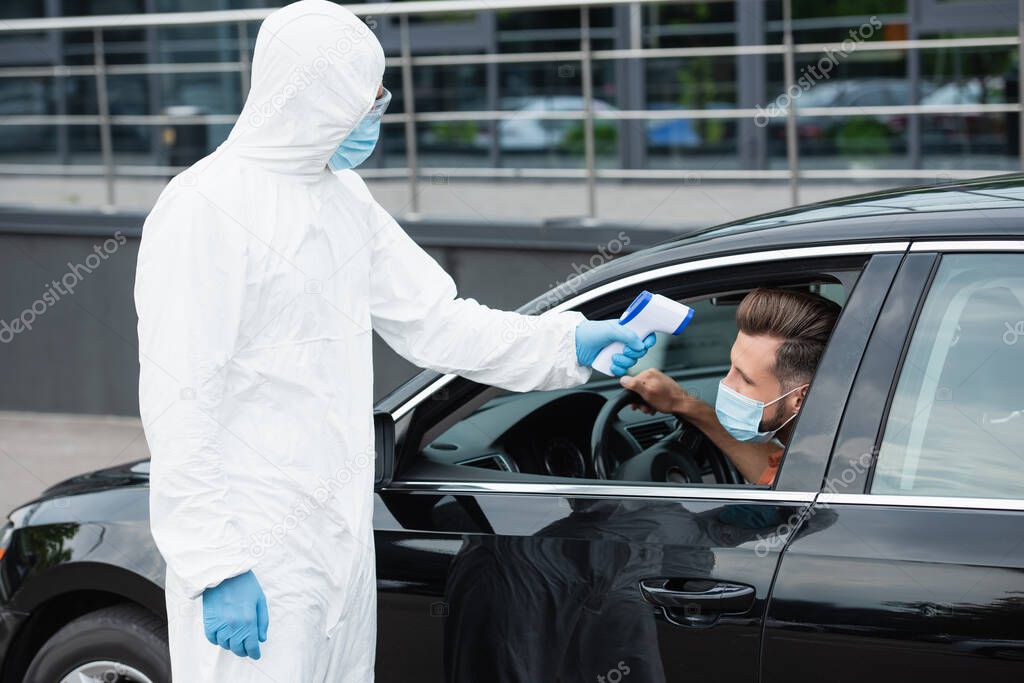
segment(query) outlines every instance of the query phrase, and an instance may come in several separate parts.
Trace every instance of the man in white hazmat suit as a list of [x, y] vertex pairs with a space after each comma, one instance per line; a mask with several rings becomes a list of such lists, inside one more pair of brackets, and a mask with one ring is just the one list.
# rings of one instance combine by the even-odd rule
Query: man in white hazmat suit
[[381, 89], [385, 55], [371, 31], [349, 11], [324, 0], [302, 0], [272, 13], [260, 27], [252, 67], [252, 86], [242, 113], [225, 143], [169, 182], [144, 224], [134, 296], [139, 314], [141, 415], [152, 454], [150, 508], [152, 533], [167, 564], [166, 593], [174, 681], [291, 682], [372, 680], [376, 630], [376, 595], [372, 524], [373, 453], [371, 328], [415, 364], [514, 390], [569, 387], [586, 381], [598, 350], [616, 339], [628, 345], [615, 359], [619, 375], [653, 344], [612, 321], [588, 321], [576, 312], [525, 316], [493, 310], [457, 295], [452, 279], [399, 228], [352, 170], [330, 171], [327, 165], [373, 107]]

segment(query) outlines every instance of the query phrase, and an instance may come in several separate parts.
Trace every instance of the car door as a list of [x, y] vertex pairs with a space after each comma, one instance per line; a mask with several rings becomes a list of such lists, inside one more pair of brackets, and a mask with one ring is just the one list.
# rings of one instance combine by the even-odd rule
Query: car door
[[836, 522], [818, 534], [797, 536], [784, 553], [767, 614], [762, 680], [767, 682], [952, 680], [1017, 681], [1024, 679], [1024, 348], [1024, 242], [916, 243], [897, 279], [866, 350], [837, 440], [825, 485], [808, 518], [827, 513]]
[[[617, 481], [538, 474], [512, 462], [493, 437], [488, 424], [511, 412], [518, 416], [514, 427], [529, 434], [545, 426], [529, 420], [540, 411], [572, 400], [573, 410], [551, 413], [555, 429], [567, 430], [577, 412], [596, 411], [619, 387], [614, 380], [594, 381], [575, 392], [539, 392], [481, 400], [489, 389], [458, 379], [440, 380], [395, 411], [400, 454], [394, 480], [377, 491], [375, 514], [379, 619], [377, 671], [378, 680], [515, 681], [754, 681], [758, 672], [764, 609], [781, 550], [794, 532], [813, 535], [830, 524], [827, 514], [801, 526], [821, 480], [842, 407], [869, 332], [902, 257], [905, 243], [771, 251], [687, 263], [624, 279], [564, 303], [593, 317], [619, 311], [644, 286], [685, 301], [842, 270], [848, 301], [813, 382], [775, 487]], [[443, 462], [446, 453], [463, 453], [456, 465]]]

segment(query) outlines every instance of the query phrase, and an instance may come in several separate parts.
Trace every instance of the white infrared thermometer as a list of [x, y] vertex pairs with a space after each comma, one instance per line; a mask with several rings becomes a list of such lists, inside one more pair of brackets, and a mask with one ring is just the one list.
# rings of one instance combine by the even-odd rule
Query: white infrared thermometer
[[[677, 335], [683, 331], [693, 317], [694, 309], [659, 294], [653, 294], [646, 290], [639, 294], [619, 318], [619, 324], [627, 327], [636, 333], [642, 340], [655, 331]], [[625, 347], [622, 342], [614, 342], [603, 348], [592, 364], [593, 368], [607, 375], [611, 375], [612, 356], [623, 352]]]

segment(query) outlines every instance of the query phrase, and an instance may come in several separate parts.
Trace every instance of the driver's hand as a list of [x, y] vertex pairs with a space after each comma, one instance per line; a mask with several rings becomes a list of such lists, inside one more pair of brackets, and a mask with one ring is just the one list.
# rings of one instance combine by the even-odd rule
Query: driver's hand
[[621, 386], [638, 394], [644, 399], [645, 404], [634, 404], [632, 407], [648, 414], [654, 414], [658, 412], [685, 415], [688, 407], [699, 400], [688, 394], [676, 381], [659, 370], [651, 368], [643, 371], [634, 376], [623, 376], [620, 380]]

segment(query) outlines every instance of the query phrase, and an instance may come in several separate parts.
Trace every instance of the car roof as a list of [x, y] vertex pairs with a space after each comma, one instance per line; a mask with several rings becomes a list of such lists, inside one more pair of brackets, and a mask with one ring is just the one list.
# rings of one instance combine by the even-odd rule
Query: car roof
[[775, 212], [736, 221], [710, 228], [703, 233], [712, 235], [829, 220], [844, 218], [885, 215], [953, 211], [975, 211], [992, 209], [1024, 207], [1024, 174], [1017, 173], [954, 183], [944, 183], [866, 193]]
[[1010, 174], [960, 182], [953, 182], [874, 192], [787, 209], [688, 232], [670, 240], [612, 261], [585, 274], [577, 286], [578, 291], [639, 271], [683, 261], [737, 253], [819, 245], [895, 241], [977, 239], [1015, 239], [1024, 237], [1024, 174]]

